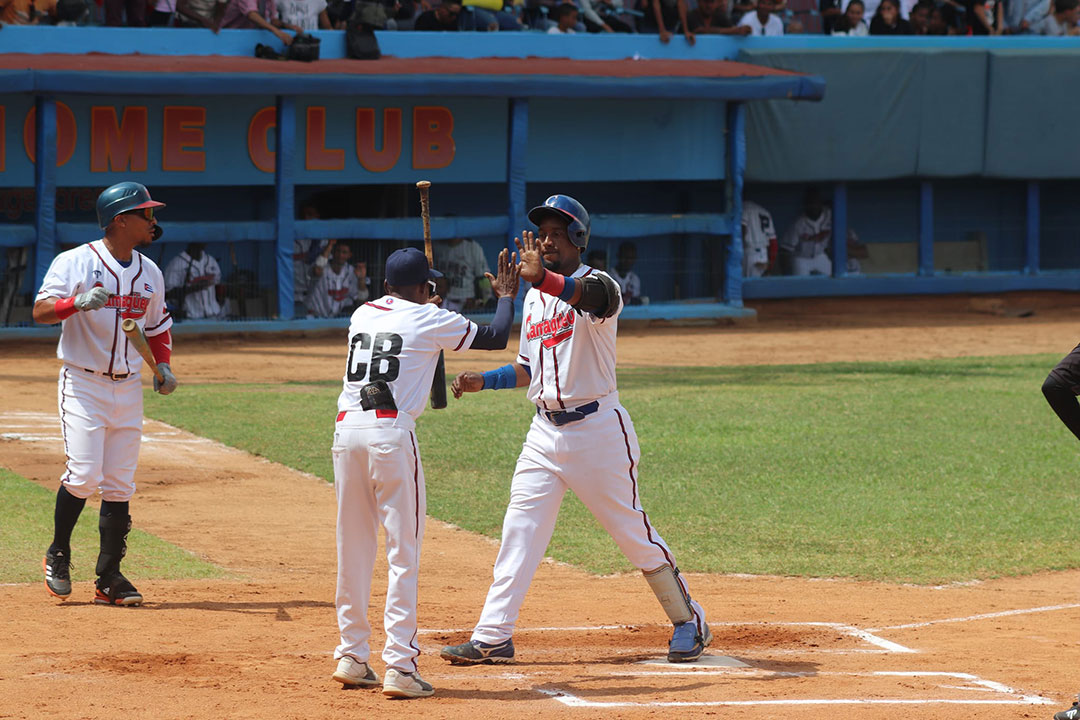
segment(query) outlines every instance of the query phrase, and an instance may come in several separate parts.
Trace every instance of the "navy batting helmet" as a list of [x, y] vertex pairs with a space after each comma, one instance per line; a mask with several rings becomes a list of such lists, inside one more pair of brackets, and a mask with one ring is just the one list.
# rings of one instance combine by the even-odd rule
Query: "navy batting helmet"
[[103, 191], [99, 196], [96, 203], [96, 209], [99, 226], [103, 229], [107, 227], [114, 217], [122, 213], [137, 209], [157, 207], [165, 207], [164, 203], [152, 200], [148, 189], [140, 183], [128, 181], [115, 184]]
[[582, 249], [586, 248], [590, 235], [590, 219], [587, 211], [578, 201], [567, 195], [558, 194], [550, 196], [541, 206], [534, 207], [528, 214], [528, 219], [538, 227], [545, 215], [553, 214], [568, 222], [568, 234], [571, 241], [575, 246]]

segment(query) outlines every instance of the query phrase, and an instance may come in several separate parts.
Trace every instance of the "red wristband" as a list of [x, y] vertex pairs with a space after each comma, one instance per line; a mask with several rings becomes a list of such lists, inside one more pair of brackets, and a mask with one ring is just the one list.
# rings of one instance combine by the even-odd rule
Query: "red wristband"
[[54, 310], [57, 316], [61, 321], [74, 314], [79, 311], [74, 306], [74, 297], [70, 297], [57, 300], [54, 306]]
[[545, 268], [545, 274], [540, 283], [534, 283], [534, 287], [543, 293], [557, 297], [561, 295], [565, 285], [565, 278], [562, 274], [548, 271]]
[[147, 342], [157, 363], [169, 363], [171, 360], [171, 330], [166, 330], [165, 332], [151, 337], [147, 337]]

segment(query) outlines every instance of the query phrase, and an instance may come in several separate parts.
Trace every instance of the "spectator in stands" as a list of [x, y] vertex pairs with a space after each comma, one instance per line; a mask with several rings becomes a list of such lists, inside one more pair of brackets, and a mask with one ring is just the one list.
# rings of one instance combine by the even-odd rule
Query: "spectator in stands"
[[784, 36], [783, 24], [780, 18], [772, 13], [774, 6], [773, 0], [758, 0], [755, 12], [745, 14], [739, 22], [739, 26], [746, 26], [751, 28], [750, 34], [756, 36]]
[[805, 34], [805, 27], [802, 22], [802, 21], [797, 18], [791, 18], [788, 22], [784, 30], [786, 35], [790, 35]]
[[834, 33], [836, 22], [844, 15], [843, 0], [820, 0], [819, 12], [822, 18], [823, 32], [826, 35], [839, 34], [848, 34], [847, 32], [841, 33]]
[[[803, 213], [785, 234], [780, 243], [779, 254], [780, 265], [783, 274], [800, 275], [831, 275], [831, 261], [827, 253], [831, 236], [831, 211], [824, 204], [819, 190], [815, 187], [809, 187], [804, 191], [803, 206]], [[881, 0], [883, 4], [894, 0]]]
[[774, 262], [778, 251], [778, 242], [774, 224], [770, 213], [761, 206], [752, 201], [744, 200], [742, 210], [743, 277], [760, 277], [768, 273]]
[[[306, 238], [295, 238], [293, 255], [294, 301], [298, 314], [306, 308], [307, 297], [315, 280], [314, 267], [317, 258], [322, 257], [322, 263], [320, 268], [325, 267], [332, 249], [333, 241], [327, 240], [314, 240]], [[305, 220], [320, 219], [321, 215], [317, 207], [312, 202], [306, 202], [301, 207], [300, 217]]]
[[912, 30], [909, 22], [900, 16], [899, 0], [881, 0], [876, 13], [871, 21], [869, 30], [871, 35], [912, 35]]
[[104, 0], [105, 26], [146, 27], [146, 0]]
[[909, 21], [913, 35], [929, 35], [929, 16], [934, 3], [924, 0], [920, 0], [910, 11]]
[[189, 243], [184, 251], [172, 259], [166, 266], [164, 274], [166, 297], [171, 312], [174, 316], [189, 319], [201, 319], [221, 317], [223, 313], [217, 296], [221, 275], [220, 266], [214, 257], [205, 252], [206, 243]]
[[294, 37], [284, 30], [286, 29], [299, 33], [300, 29], [292, 24], [284, 23], [279, 17], [275, 0], [228, 0], [221, 27], [232, 29], [262, 29], [270, 31], [285, 45], [290, 45]]
[[1051, 0], [1010, 0], [1005, 3], [1004, 16], [1007, 32], [1017, 34], [1032, 32], [1034, 27], [1047, 17], [1050, 13], [1052, 5]]
[[326, 0], [277, 0], [280, 18], [283, 25], [295, 27], [304, 32], [321, 29], [331, 29]]
[[689, 28], [687, 20], [687, 14], [688, 10], [686, 0], [645, 0], [642, 9], [645, 15], [641, 18], [642, 32], [657, 33], [661, 42], [666, 44], [670, 41], [672, 34], [680, 29], [684, 31], [688, 43], [693, 45], [695, 41], [693, 33]]
[[618, 249], [615, 269], [607, 272], [620, 286], [623, 301], [624, 305], [640, 305], [648, 302], [641, 294], [641, 280], [632, 269], [637, 257], [636, 245], [632, 242], [623, 242]]
[[864, 19], [864, 0], [850, 0], [845, 13], [836, 21], [832, 35], [839, 36], [864, 37], [870, 34], [869, 28]]
[[181, 27], [198, 28], [200, 27], [210, 29], [215, 33], [219, 32], [224, 16], [225, 10], [228, 4], [228, 0], [177, 0], [174, 26]]
[[576, 32], [574, 29], [578, 22], [579, 12], [576, 6], [568, 2], [563, 2], [555, 9], [555, 20], [557, 24], [551, 27], [547, 30], [547, 34], [572, 34]]
[[956, 35], [958, 33], [955, 9], [950, 4], [946, 4], [939, 6], [935, 6], [930, 12], [928, 23], [928, 35], [935, 36]]
[[[730, 0], [730, 10], [729, 14], [733, 22], [737, 25], [743, 16], [748, 13], [753, 12], [757, 6], [753, 0]], [[787, 0], [784, 0], [785, 5]]]
[[171, 25], [176, 9], [176, 0], [152, 0], [151, 4], [152, 8], [147, 17], [147, 22], [150, 27], [166, 27]]
[[35, 10], [33, 0], [0, 0], [0, 24], [21, 25], [32, 25], [39, 24], [40, 20]]
[[439, 293], [443, 298], [443, 308], [457, 312], [479, 309], [491, 295], [491, 286], [485, 275], [491, 271], [480, 244], [470, 239], [461, 237], [438, 243], [433, 247], [435, 268], [443, 273], [447, 283], [445, 291], [439, 287]]
[[459, 17], [459, 26], [461, 30], [492, 31], [519, 31], [523, 29], [520, 21], [515, 13], [504, 11], [504, 0], [462, 0], [462, 11]]
[[459, 18], [462, 8], [460, 4], [444, 2], [430, 10], [425, 11], [418, 16], [414, 24], [414, 31], [457, 31], [459, 27]]
[[1080, 30], [1077, 26], [1080, 13], [1080, 0], [1054, 0], [1053, 8], [1054, 12], [1032, 27], [1032, 32], [1039, 35], [1052, 36], [1080, 35]]
[[49, 24], [59, 26], [77, 26], [88, 18], [90, 10], [88, 0], [34, 0], [33, 4], [38, 16], [39, 24]]
[[345, 242], [333, 244], [332, 259], [328, 264], [320, 268], [317, 279], [308, 298], [308, 309], [309, 317], [327, 318], [347, 315], [361, 302], [366, 301], [369, 296], [369, 291], [366, 283], [360, 284], [357, 270], [350, 265], [351, 249]]
[[606, 252], [595, 248], [589, 252], [586, 258], [586, 264], [591, 267], [598, 270], [605, 271], [607, 270]]
[[1000, 0], [965, 0], [965, 16], [971, 35], [1001, 35], [1004, 28], [1004, 2]]
[[687, 20], [690, 30], [696, 34], [748, 35], [752, 31], [749, 26], [741, 25], [736, 28], [722, 7], [721, 0], [698, 0], [698, 7], [688, 13]]
[[617, 15], [623, 6], [622, 0], [579, 0], [585, 27], [589, 33], [610, 32], [629, 33], [633, 32], [632, 26]]

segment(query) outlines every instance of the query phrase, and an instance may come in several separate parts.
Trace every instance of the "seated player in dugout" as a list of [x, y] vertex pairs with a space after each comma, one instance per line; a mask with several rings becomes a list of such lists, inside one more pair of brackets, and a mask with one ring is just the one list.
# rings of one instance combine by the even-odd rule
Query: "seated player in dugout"
[[623, 306], [619, 285], [606, 273], [581, 264], [590, 236], [589, 214], [577, 200], [565, 195], [553, 195], [527, 215], [539, 232], [525, 231], [516, 242], [520, 255], [520, 278], [532, 284], [525, 297], [517, 362], [484, 373], [465, 371], [452, 381], [453, 397], [482, 390], [527, 387], [528, 400], [535, 405], [531, 424], [512, 479], [510, 500], [504, 519], [501, 543], [485, 604], [469, 641], [443, 648], [441, 656], [453, 664], [513, 663], [515, 652], [512, 635], [528, 588], [550, 541], [564, 493], [571, 489], [606, 529], [632, 564], [639, 568], [674, 627], [667, 654], [669, 662], [697, 661], [712, 638], [701, 605], [692, 600], [672, 554], [640, 504], [638, 488], [639, 444], [629, 414], [619, 401], [615, 374], [617, 321]]

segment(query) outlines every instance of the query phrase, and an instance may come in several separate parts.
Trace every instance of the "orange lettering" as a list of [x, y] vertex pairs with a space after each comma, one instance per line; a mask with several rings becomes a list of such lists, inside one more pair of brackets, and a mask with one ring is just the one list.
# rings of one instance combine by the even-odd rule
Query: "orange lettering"
[[[162, 162], [162, 169], [166, 171], [178, 171], [201, 172], [206, 170], [205, 152], [201, 150], [204, 144], [204, 128], [206, 120], [206, 111], [205, 107], [183, 106], [165, 106], [163, 117]], [[197, 148], [192, 151], [186, 148]]]
[[339, 171], [344, 170], [344, 149], [326, 148], [326, 108], [321, 106], [312, 106], [307, 108], [306, 151], [306, 170], [316, 170]]
[[249, 124], [247, 139], [249, 157], [253, 165], [260, 171], [271, 173], [275, 172], [275, 163], [276, 151], [272, 149], [268, 136], [269, 131], [276, 127], [276, 109], [273, 105], [257, 110]]
[[452, 135], [453, 127], [453, 116], [449, 109], [442, 107], [424, 107], [418, 106], [413, 108], [413, 169], [437, 169], [449, 166], [454, 159], [455, 145]]
[[147, 119], [148, 115], [146, 106], [125, 107], [121, 120], [118, 124], [116, 109], [110, 106], [96, 106], [91, 108], [91, 172], [147, 171], [147, 146], [148, 142]]
[[[57, 131], [57, 166], [63, 166], [70, 160], [75, 151], [77, 136], [77, 129], [74, 115], [69, 106], [57, 100], [56, 105]], [[23, 135], [25, 152], [31, 163], [35, 162], [36, 132], [36, 108], [31, 107], [24, 122]]]
[[402, 114], [400, 108], [384, 108], [383, 115], [382, 150], [375, 150], [375, 111], [371, 108], [356, 108], [356, 152], [359, 163], [369, 172], [386, 172], [395, 166], [400, 156], [402, 144]]

